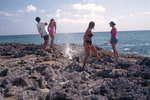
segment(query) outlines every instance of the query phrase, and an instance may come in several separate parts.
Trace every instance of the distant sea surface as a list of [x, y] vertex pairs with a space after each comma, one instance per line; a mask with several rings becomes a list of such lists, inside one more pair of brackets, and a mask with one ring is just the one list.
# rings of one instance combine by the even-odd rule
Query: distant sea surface
[[[119, 53], [128, 54], [138, 54], [143, 55], [150, 56], [150, 31], [118, 31], [117, 34], [118, 40], [117, 48]], [[0, 36], [0, 43], [15, 43], [32, 44], [42, 44], [44, 40], [42, 39], [41, 38], [39, 34], [35, 34], [33, 35], [14, 35]], [[56, 33], [55, 38], [55, 44], [67, 44], [72, 43], [76, 44], [83, 45], [83, 39], [84, 33], [76, 33], [60, 34]], [[92, 39], [94, 45], [108, 50], [112, 50], [111, 45], [109, 43], [110, 37], [110, 33], [108, 32], [93, 32], [94, 35]]]

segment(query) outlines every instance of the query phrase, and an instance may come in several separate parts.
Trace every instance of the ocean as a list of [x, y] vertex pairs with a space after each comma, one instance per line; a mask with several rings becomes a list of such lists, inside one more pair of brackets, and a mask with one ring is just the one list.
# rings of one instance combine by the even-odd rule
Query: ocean
[[[126, 54], [138, 54], [148, 56], [150, 56], [150, 30], [148, 31], [118, 31], [117, 34], [118, 40], [119, 40], [116, 47], [117, 47], [119, 53]], [[33, 35], [14, 35], [0, 36], [0, 43], [15, 43], [32, 44], [42, 44], [44, 40], [42, 39], [41, 38], [39, 34], [35, 34]], [[68, 44], [72, 43], [76, 44], [83, 45], [83, 39], [84, 33], [82, 32], [80, 33], [66, 33], [68, 34], [62, 33], [63, 34], [56, 33], [55, 38], [55, 44]], [[110, 43], [109, 45], [110, 36], [110, 32], [93, 32], [94, 35], [92, 39], [94, 45], [105, 49], [108, 50], [112, 50]]]

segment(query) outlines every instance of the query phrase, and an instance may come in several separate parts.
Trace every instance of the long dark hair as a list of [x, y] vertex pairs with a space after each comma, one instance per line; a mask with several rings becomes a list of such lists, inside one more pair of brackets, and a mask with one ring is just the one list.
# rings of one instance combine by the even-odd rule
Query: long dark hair
[[92, 20], [89, 24], [89, 27], [87, 28], [94, 28], [95, 24], [94, 20], [93, 22]]
[[108, 24], [112, 24], [113, 26], [117, 25], [112, 21]]
[[53, 18], [50, 20], [50, 22], [55, 21]]

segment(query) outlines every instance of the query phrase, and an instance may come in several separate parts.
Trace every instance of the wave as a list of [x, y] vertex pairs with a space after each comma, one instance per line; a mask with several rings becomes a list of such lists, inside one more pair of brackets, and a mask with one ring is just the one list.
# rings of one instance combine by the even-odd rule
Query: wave
[[129, 48], [124, 48], [125, 51], [129, 51], [131, 49]]
[[138, 45], [142, 46], [148, 46], [150, 44], [148, 43], [142, 43]]
[[124, 47], [133, 47], [137, 45], [130, 44], [121, 45]]

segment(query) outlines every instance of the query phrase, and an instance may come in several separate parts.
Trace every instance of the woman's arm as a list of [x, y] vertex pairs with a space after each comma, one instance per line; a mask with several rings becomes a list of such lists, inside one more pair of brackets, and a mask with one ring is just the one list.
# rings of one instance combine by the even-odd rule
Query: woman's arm
[[85, 42], [86, 42], [87, 30], [83, 38], [85, 44]]
[[48, 30], [49, 32], [50, 24], [51, 23], [49, 23], [47, 31]]
[[114, 27], [112, 30], [112, 35], [111, 35], [113, 38], [116, 30]]
[[111, 43], [112, 39], [114, 36], [115, 31], [116, 31], [114, 27], [112, 30], [111, 39], [110, 37], [110, 41]]
[[54, 22], [55, 32], [56, 34], [56, 22]]
[[86, 33], [83, 38], [85, 44], [86, 40]]
[[84, 42], [86, 42], [89, 32], [91, 35], [91, 30], [88, 29], [85, 34], [84, 37]]

